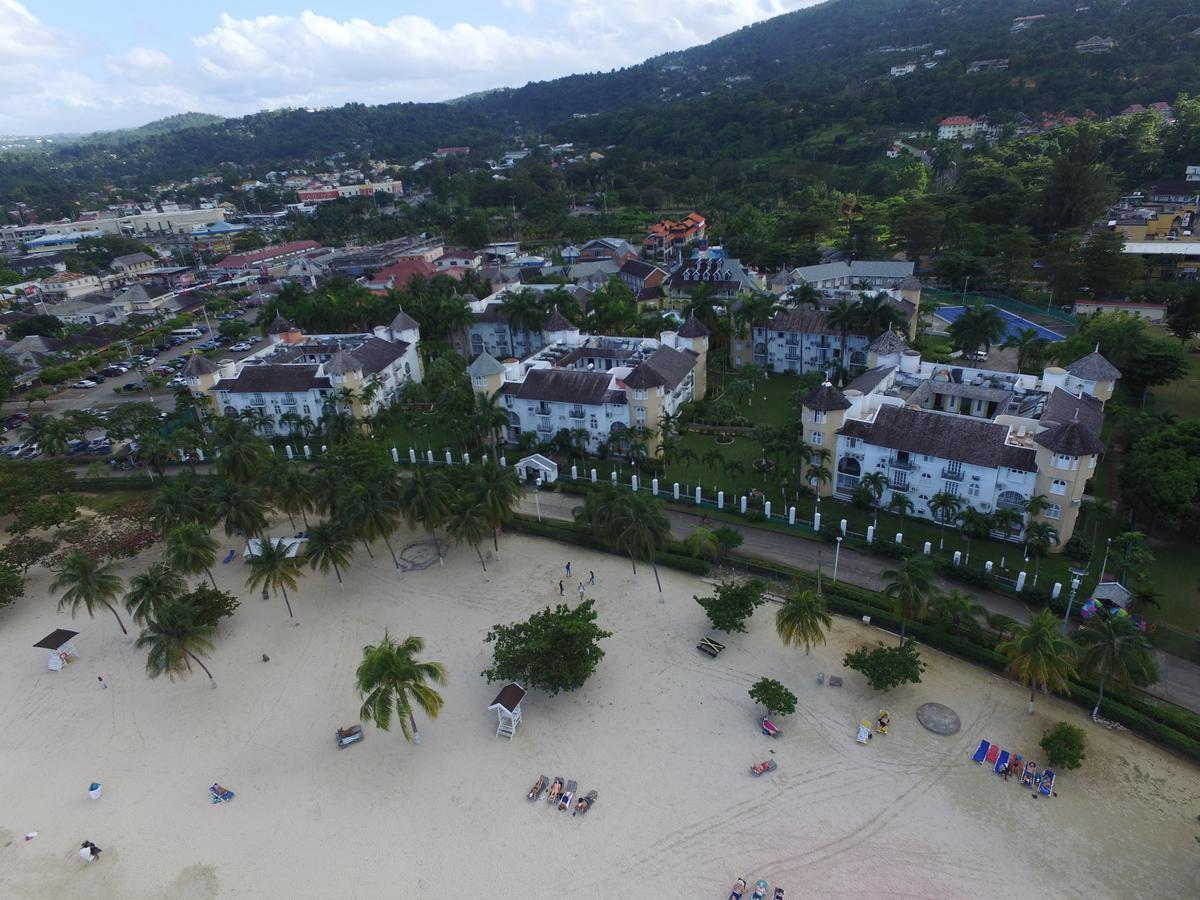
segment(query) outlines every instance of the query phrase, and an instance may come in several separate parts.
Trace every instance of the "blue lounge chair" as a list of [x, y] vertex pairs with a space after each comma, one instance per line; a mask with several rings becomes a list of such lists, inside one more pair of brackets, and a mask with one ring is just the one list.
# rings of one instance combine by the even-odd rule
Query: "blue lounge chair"
[[979, 745], [972, 758], [975, 763], [982, 764], [991, 746], [990, 742], [986, 740], [981, 740]]
[[1011, 753], [1006, 750], [1002, 750], [994, 766], [994, 772], [997, 774], [1001, 774], [1007, 765], [1011, 757]]
[[228, 553], [223, 560], [223, 564], [229, 564], [235, 556], [236, 551], [232, 548]]
[[210, 788], [210, 793], [213, 803], [228, 802], [234, 798], [235, 794], [218, 783], [214, 783]]
[[1053, 792], [1053, 788], [1055, 780], [1055, 774], [1053, 770], [1048, 769], [1044, 769], [1038, 783], [1038, 789], [1039, 793], [1045, 796], [1051, 796]]

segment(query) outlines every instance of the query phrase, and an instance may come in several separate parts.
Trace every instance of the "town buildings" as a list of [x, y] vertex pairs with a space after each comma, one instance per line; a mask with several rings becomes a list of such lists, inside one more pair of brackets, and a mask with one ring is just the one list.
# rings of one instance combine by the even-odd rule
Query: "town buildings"
[[505, 287], [481, 300], [470, 297], [465, 298], [471, 317], [470, 323], [461, 331], [450, 336], [452, 346], [469, 359], [485, 353], [500, 360], [528, 357], [557, 340], [566, 332], [579, 330], [561, 313], [554, 310], [545, 316], [540, 328], [515, 327], [510, 323], [505, 308], [505, 300], [513, 294], [524, 292], [537, 295], [556, 290], [564, 291], [582, 305], [588, 295], [586, 291], [576, 286], [562, 286], [554, 284], [530, 284], [517, 287]]
[[364, 419], [394, 401], [405, 382], [423, 380], [418, 345], [420, 337], [418, 324], [401, 311], [390, 324], [362, 334], [305, 335], [279, 316], [268, 329], [269, 342], [265, 348], [239, 361], [213, 362], [200, 355], [193, 356], [183, 370], [189, 389], [212, 399], [212, 409], [220, 415], [233, 416], [255, 413], [262, 434], [290, 434], [319, 423], [332, 409]]
[[357, 197], [373, 198], [378, 191], [399, 197], [403, 195], [402, 182], [390, 180], [345, 185], [326, 185], [298, 190], [296, 195], [301, 203], [318, 203], [341, 199], [349, 199]]
[[[1002, 373], [928, 362], [896, 337], [871, 344], [867, 369], [839, 390], [827, 382], [803, 398], [802, 411], [805, 444], [814, 452], [829, 450], [832, 482], [816, 484], [820, 493], [851, 500], [869, 473], [883, 473], [887, 486], [875, 502], [886, 509], [898, 495], [908, 499], [911, 515], [938, 520], [935, 495], [952, 495], [965, 507], [1002, 518], [996, 520], [996, 536], [1019, 541], [1031, 520], [1045, 522], [1055, 530], [1055, 546], [1062, 546], [1073, 535], [1086, 483], [1094, 472], [1100, 452], [1104, 404], [1111, 396], [1120, 372], [1095, 352], [1063, 368], [1047, 367], [1040, 376]], [[1045, 508], [1031, 514], [1027, 505], [1034, 496], [1044, 499]]]
[[706, 234], [706, 219], [698, 213], [693, 212], [679, 220], [665, 219], [653, 225], [643, 240], [643, 255], [649, 259], [662, 260], [681, 259], [685, 250], [693, 245], [704, 242]]

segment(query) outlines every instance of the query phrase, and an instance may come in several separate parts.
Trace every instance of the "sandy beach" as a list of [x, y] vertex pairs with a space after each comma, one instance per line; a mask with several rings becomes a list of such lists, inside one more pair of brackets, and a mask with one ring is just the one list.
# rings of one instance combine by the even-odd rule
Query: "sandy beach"
[[[711, 632], [692, 594], [707, 592], [701, 580], [664, 569], [661, 604], [649, 569], [634, 576], [625, 560], [529, 538], [505, 536], [485, 575], [470, 548], [451, 548], [445, 565], [398, 573], [382, 545], [370, 561], [360, 547], [342, 590], [332, 574], [308, 573], [292, 601], [300, 626], [290, 628], [281, 598], [264, 601], [245, 590], [241, 558], [216, 572], [219, 584], [242, 598], [242, 608], [222, 628], [208, 662], [219, 686], [213, 691], [201, 673], [180, 682], [147, 679], [143, 659], [107, 613], [93, 620], [56, 614], [45, 570], [32, 571], [26, 597], [0, 614], [0, 896], [18, 898], [509, 897], [618, 897], [725, 898], [734, 877], [763, 878], [795, 897], [1181, 897], [1195, 894], [1200, 777], [1196, 768], [1124, 732], [1097, 727], [1070, 704], [1043, 697], [1030, 717], [1022, 688], [927, 648], [925, 681], [879, 696], [839, 663], [848, 647], [890, 637], [858, 623], [836, 618], [829, 645], [807, 655], [779, 644], [768, 605], [755, 615], [749, 634], [718, 638], [729, 648], [715, 660], [696, 652], [696, 639]], [[554, 697], [531, 691], [516, 739], [497, 739], [495, 714], [485, 709], [499, 688], [479, 677], [491, 658], [483, 637], [492, 624], [520, 619], [554, 602], [567, 558], [574, 568], [564, 599], [576, 603], [578, 581], [594, 569], [599, 624], [613, 632], [600, 668], [584, 689]], [[366, 725], [365, 741], [338, 751], [333, 730], [358, 719], [353, 677], [363, 645], [377, 641], [385, 629], [426, 638], [425, 656], [449, 667], [445, 709], [436, 721], [419, 720], [420, 747]], [[1063, 719], [1087, 728], [1090, 749], [1083, 770], [1060, 773], [1056, 799], [1037, 799], [968, 759], [981, 737], [1040, 761], [1037, 741], [1045, 727]], [[779, 719], [783, 738], [763, 737], [747, 688], [763, 675], [783, 680], [801, 699], [797, 714]], [[600, 792], [595, 809], [578, 818], [526, 800], [527, 788], [543, 772]], [[55, 674], [32, 644], [57, 626], [77, 629], [80, 659]], [[921, 728], [914, 711], [927, 700], [945, 703], [962, 718], [959, 734], [943, 738]], [[885, 705], [892, 714], [891, 733], [856, 745], [855, 724]], [[212, 806], [207, 789], [216, 780], [237, 793], [233, 802]], [[84, 838], [104, 848], [102, 859], [85, 865], [76, 854]], [[764, 758], [777, 760], [778, 771], [753, 779], [747, 767]], [[159, 557], [157, 548], [121, 567], [125, 576]], [[817, 672], [844, 675], [845, 687], [817, 686]], [[100, 801], [87, 797], [92, 780], [104, 784]], [[399, 534], [396, 548], [419, 538]]]

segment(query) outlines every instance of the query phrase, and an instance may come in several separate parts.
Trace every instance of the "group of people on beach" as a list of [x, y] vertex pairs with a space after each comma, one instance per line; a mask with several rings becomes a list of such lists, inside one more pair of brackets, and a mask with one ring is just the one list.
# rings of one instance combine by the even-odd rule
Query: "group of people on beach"
[[[585, 582], [581, 580], [578, 584], [578, 590], [581, 603], [586, 594]], [[595, 586], [595, 572], [589, 569], [589, 577], [586, 584], [590, 586]], [[566, 579], [570, 579], [571, 575], [571, 564], [568, 560], [565, 564]], [[565, 588], [564, 579], [560, 579], [558, 585], [561, 598], [564, 594]]]

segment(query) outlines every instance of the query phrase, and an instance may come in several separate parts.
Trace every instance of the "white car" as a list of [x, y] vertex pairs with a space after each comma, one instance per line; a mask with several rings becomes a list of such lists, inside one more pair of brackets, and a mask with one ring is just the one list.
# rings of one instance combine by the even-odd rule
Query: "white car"
[[230, 351], [241, 352], [251, 350], [251, 345], [248, 343], [243, 341], [234, 344], [229, 347]]
[[97, 382], [86, 379], [83, 379], [73, 384], [71, 387], [81, 389], [89, 389], [97, 387]]

